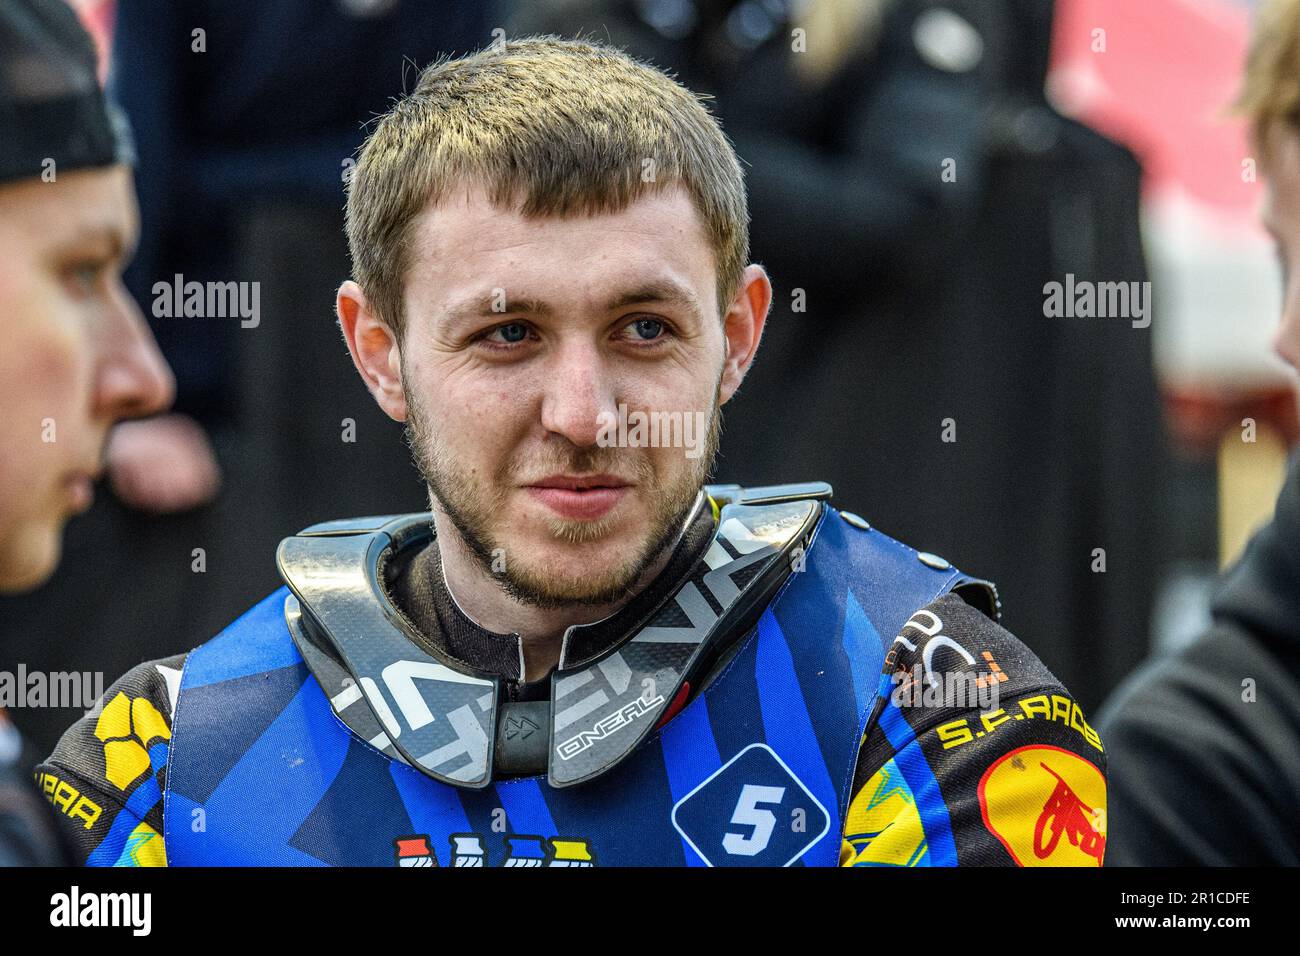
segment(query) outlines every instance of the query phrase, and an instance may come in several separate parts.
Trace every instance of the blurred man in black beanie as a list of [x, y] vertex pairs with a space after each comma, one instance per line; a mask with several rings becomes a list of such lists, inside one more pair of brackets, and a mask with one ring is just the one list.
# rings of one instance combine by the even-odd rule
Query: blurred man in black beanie
[[[125, 121], [106, 100], [97, 81], [95, 48], [72, 10], [60, 0], [8, 0], [0, 9], [0, 286], [0, 311], [5, 317], [0, 352], [0, 540], [0, 594], [32, 589], [50, 576], [60, 557], [62, 528], [69, 517], [90, 507], [110, 427], [122, 419], [155, 414], [170, 405], [175, 382], [140, 314], [121, 284], [121, 273], [137, 241], [138, 218], [131, 176], [132, 149]], [[65, 862], [46, 809], [31, 785], [22, 744], [2, 709], [15, 689], [11, 673], [0, 684], [0, 865], [39, 865]], [[45, 781], [53, 805], [75, 804], [75, 795], [60, 791], [60, 781]], [[19, 662], [2, 661], [0, 670], [8, 671]]]

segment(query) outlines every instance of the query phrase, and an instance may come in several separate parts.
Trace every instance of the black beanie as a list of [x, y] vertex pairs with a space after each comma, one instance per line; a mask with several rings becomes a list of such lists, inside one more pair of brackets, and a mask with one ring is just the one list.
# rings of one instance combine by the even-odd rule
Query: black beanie
[[125, 115], [108, 101], [96, 77], [97, 58], [93, 42], [73, 10], [62, 0], [5, 0], [0, 5], [0, 184], [40, 176], [53, 159], [56, 172], [134, 162], [134, 151]]

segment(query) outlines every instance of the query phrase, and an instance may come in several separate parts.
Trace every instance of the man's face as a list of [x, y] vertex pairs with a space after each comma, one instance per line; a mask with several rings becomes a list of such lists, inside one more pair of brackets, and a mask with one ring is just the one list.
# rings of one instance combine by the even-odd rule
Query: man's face
[[0, 578], [0, 593], [35, 587], [52, 573], [60, 555], [62, 526], [72, 514], [89, 508], [108, 430], [117, 419], [159, 412], [170, 403], [175, 383], [148, 329], [120, 281], [120, 271], [135, 243], [138, 226], [130, 171], [123, 167], [60, 173], [53, 183], [32, 179], [0, 186], [0, 311], [4, 324], [0, 357]]
[[[674, 536], [708, 474], [719, 438], [720, 408], [736, 387], [723, 376], [727, 345], [716, 302], [713, 256], [694, 208], [683, 189], [641, 199], [620, 213], [581, 218], [529, 220], [491, 206], [482, 190], [468, 189], [417, 218], [405, 299], [406, 328], [400, 350], [401, 380], [413, 449], [432, 494], [479, 562], [516, 598], [541, 607], [607, 603], [624, 595]], [[674, 446], [663, 432], [654, 448], [602, 445], [602, 425], [619, 417], [621, 404], [630, 427], [641, 413], [675, 412], [677, 421], [696, 429], [694, 448], [686, 447], [682, 429]], [[575, 483], [598, 485], [585, 491], [548, 487]]]
[[1300, 369], [1300, 133], [1288, 125], [1277, 124], [1267, 134], [1269, 163], [1266, 175], [1262, 217], [1263, 223], [1275, 240], [1283, 277], [1283, 303], [1281, 321], [1275, 339], [1275, 351], [1294, 368]]

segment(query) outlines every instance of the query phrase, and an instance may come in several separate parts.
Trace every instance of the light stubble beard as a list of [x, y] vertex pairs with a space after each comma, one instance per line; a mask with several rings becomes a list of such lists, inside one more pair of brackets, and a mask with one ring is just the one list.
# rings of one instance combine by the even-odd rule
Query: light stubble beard
[[[455, 527], [476, 563], [513, 599], [544, 610], [609, 604], [630, 596], [633, 587], [677, 537], [711, 469], [720, 444], [722, 425], [719, 373], [703, 453], [694, 459], [684, 456], [691, 465], [667, 485], [661, 485], [650, 458], [633, 450], [596, 446], [580, 449], [565, 441], [545, 445], [545, 466], [535, 462], [528, 478], [560, 473], [614, 473], [635, 484], [633, 492], [650, 506], [650, 521], [641, 546], [616, 566], [593, 568], [580, 579], [559, 578], [542, 566], [532, 568], [512, 559], [492, 529], [494, 518], [504, 512], [509, 492], [519, 487], [521, 477], [507, 460], [486, 482], [463, 471], [453, 459], [441, 454], [436, 434], [415, 398], [408, 393], [406, 435], [414, 460], [434, 500]], [[553, 516], [546, 518], [550, 538], [574, 545], [606, 539], [618, 521], [611, 514], [593, 521], [572, 521]]]

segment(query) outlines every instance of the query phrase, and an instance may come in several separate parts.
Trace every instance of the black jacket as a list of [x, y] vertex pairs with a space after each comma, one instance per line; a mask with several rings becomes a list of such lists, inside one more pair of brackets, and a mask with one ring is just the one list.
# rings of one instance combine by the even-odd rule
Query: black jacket
[[1294, 458], [1272, 522], [1253, 538], [1239, 562], [1225, 575], [1212, 603], [1213, 625], [1198, 641], [1180, 652], [1147, 665], [1117, 690], [1097, 722], [1109, 754], [1109, 819], [1107, 865], [1300, 865], [1300, 586], [1300, 458]]
[[[72, 865], [73, 859], [61, 831], [57, 829], [51, 808], [32, 785], [32, 753], [0, 709], [0, 867]], [[52, 779], [50, 783], [50, 797], [62, 800], [74, 800], [80, 795]]]

